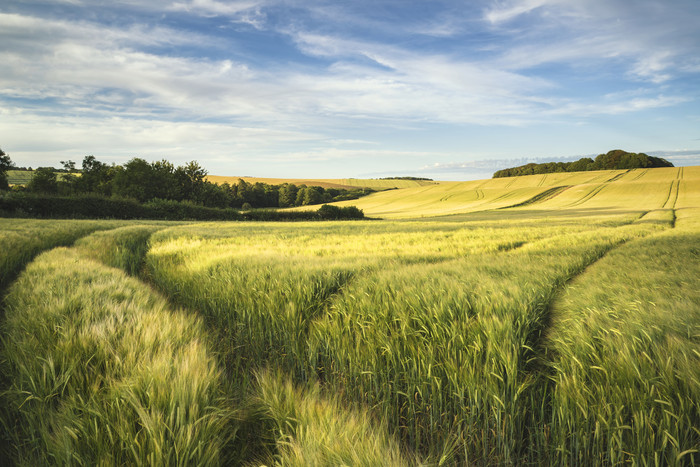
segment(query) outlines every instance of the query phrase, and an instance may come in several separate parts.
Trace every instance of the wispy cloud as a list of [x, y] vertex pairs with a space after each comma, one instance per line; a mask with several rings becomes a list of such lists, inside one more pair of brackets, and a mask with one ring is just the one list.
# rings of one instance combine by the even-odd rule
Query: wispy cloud
[[492, 6], [486, 9], [484, 15], [485, 19], [494, 24], [510, 21], [520, 16], [531, 12], [546, 5], [550, 6], [561, 2], [557, 0], [515, 0], [513, 1], [498, 1]]
[[246, 1], [241, 1], [231, 0], [227, 1], [207, 0], [190, 0], [183, 2], [174, 2], [169, 8], [170, 10], [191, 12], [205, 16], [232, 15], [236, 15], [240, 13], [257, 7], [264, 2], [254, 0]]

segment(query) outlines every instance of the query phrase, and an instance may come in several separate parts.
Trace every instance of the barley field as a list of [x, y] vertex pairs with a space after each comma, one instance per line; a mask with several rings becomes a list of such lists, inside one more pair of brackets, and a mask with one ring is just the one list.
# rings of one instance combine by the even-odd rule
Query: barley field
[[700, 167], [554, 174], [411, 187], [379, 193], [352, 202], [380, 221], [179, 223], [1, 220], [3, 248], [2, 395], [3, 455], [8, 464], [138, 465], [695, 465], [700, 463]]
[[226, 183], [232, 184], [237, 183], [240, 178], [248, 183], [253, 184], [257, 182], [274, 185], [281, 185], [287, 183], [298, 185], [319, 186], [326, 188], [339, 188], [343, 189], [366, 188], [377, 190], [414, 187], [441, 183], [427, 180], [411, 180], [399, 179], [395, 180], [385, 179], [293, 179], [226, 176], [208, 175], [207, 180], [213, 183], [221, 184]]

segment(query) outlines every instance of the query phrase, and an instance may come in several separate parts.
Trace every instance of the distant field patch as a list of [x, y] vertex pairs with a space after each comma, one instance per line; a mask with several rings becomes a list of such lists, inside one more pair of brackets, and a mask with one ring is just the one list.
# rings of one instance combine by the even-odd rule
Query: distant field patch
[[33, 175], [33, 171], [27, 171], [9, 170], [7, 173], [8, 183], [11, 185], [24, 185], [28, 184], [31, 179]]
[[333, 188], [350, 189], [359, 187], [364, 188], [371, 188], [377, 190], [414, 187], [432, 184], [436, 184], [440, 182], [417, 180], [388, 180], [366, 179], [293, 179], [251, 177], [222, 176], [209, 175], [206, 180], [216, 184], [228, 183], [230, 184], [237, 183], [240, 178], [248, 183], [253, 184], [257, 182], [274, 185], [281, 185], [286, 183], [298, 185], [319, 186], [325, 188]]
[[[7, 173], [8, 182], [11, 186], [14, 185], [27, 185], [31, 180], [35, 172], [36, 171], [12, 170], [8, 170]], [[65, 173], [61, 172], [56, 172], [57, 180], [61, 180]], [[76, 173], [71, 175], [80, 176], [80, 173]]]

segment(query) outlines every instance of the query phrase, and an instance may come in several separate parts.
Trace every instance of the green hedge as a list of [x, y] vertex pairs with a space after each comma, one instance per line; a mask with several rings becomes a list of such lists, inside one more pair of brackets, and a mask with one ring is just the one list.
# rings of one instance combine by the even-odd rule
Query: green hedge
[[67, 197], [25, 193], [21, 192], [7, 192], [0, 195], [0, 216], [13, 217], [66, 218], [150, 219], [173, 220], [280, 221], [313, 220], [358, 219], [364, 218], [363, 212], [354, 206], [341, 208], [324, 204], [318, 211], [296, 211], [254, 210], [243, 213], [233, 209], [209, 208], [192, 203], [167, 200], [154, 200], [143, 204], [131, 199], [110, 198], [93, 195], [83, 195]]

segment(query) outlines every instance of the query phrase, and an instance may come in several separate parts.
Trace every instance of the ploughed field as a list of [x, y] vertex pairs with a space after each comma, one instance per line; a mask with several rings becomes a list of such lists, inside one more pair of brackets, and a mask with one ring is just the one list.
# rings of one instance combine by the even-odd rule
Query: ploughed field
[[0, 220], [0, 241], [3, 300], [1, 361], [3, 456], [18, 464], [289, 465], [609, 465], [613, 464], [692, 465], [700, 461], [700, 167], [558, 174], [430, 185], [389, 191], [352, 201], [371, 216], [406, 219], [346, 222], [262, 223], [202, 223]]

